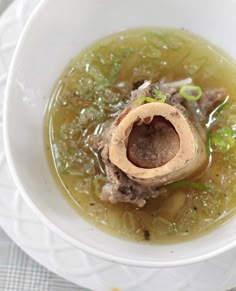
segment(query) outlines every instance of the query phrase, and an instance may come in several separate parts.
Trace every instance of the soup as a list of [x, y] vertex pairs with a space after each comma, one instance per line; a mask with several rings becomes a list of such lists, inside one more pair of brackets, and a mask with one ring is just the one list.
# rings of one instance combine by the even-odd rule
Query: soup
[[[45, 121], [45, 140], [49, 163], [57, 184], [68, 200], [84, 218], [104, 231], [124, 239], [157, 243], [177, 242], [192, 238], [207, 232], [225, 221], [235, 213], [236, 203], [235, 173], [236, 161], [236, 105], [234, 95], [236, 84], [236, 67], [232, 60], [221, 51], [206, 41], [183, 30], [157, 29], [146, 29], [130, 30], [109, 36], [97, 42], [72, 59], [55, 86], [48, 108]], [[202, 166], [189, 174], [185, 171], [184, 178], [180, 175], [172, 182], [160, 184], [160, 180], [152, 185], [153, 195], [144, 187], [147, 198], [139, 200], [131, 197], [130, 203], [120, 202], [127, 200], [128, 195], [124, 194], [122, 200], [101, 199], [108, 177], [101, 151], [97, 145], [101, 143], [101, 136], [107, 136], [107, 130], [128, 106], [136, 103], [134, 110], [139, 110], [143, 106], [157, 108], [159, 103], [167, 107], [166, 100], [170, 94], [158, 89], [156, 100], [152, 95], [139, 97], [132, 103], [131, 92], [151, 85], [156, 83], [160, 88], [164, 84], [172, 90], [175, 86], [187, 89], [183, 96], [192, 97], [195, 103], [188, 103], [201, 105], [201, 101], [195, 100], [198, 95], [221, 96], [218, 103], [206, 114], [207, 118], [200, 120], [199, 108], [191, 107], [199, 120], [191, 121], [197, 129], [200, 123], [205, 133], [204, 145], [205, 157], [202, 161]], [[144, 135], [136, 136], [133, 130], [140, 125], [137, 120], [133, 125], [128, 144], [130, 144], [127, 161], [146, 171], [164, 165], [176, 156], [181, 146], [186, 147], [185, 153], [190, 153], [191, 144], [187, 145], [188, 139], [183, 143], [176, 136], [175, 130], [161, 117], [152, 117], [143, 128]], [[151, 122], [157, 123], [167, 129], [160, 131], [173, 137], [166, 136], [165, 144], [157, 144], [165, 150], [170, 139], [178, 147], [175, 151], [163, 154], [162, 160], [152, 164], [145, 155], [146, 164], [142, 167], [142, 161], [138, 160], [135, 149], [140, 146], [135, 142], [142, 139]], [[121, 167], [122, 175], [136, 185], [142, 182], [141, 176], [136, 180]], [[188, 128], [184, 112], [182, 118]], [[216, 90], [213, 95], [208, 94], [212, 90]], [[180, 107], [172, 104], [175, 109]], [[145, 86], [145, 80], [149, 82]], [[192, 87], [196, 92], [192, 92]]]

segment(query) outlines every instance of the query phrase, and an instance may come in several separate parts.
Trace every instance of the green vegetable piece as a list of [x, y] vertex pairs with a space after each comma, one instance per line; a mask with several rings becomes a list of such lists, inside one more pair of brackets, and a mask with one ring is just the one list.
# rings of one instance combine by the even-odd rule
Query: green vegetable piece
[[236, 134], [231, 128], [227, 127], [223, 127], [217, 130], [215, 135], [209, 134], [208, 140], [209, 146], [209, 150], [212, 151], [212, 147], [215, 147], [216, 149], [217, 150], [224, 153], [225, 152], [227, 152], [230, 148], [235, 147], [236, 143], [235, 137], [236, 139]]
[[228, 127], [223, 127], [221, 128], [217, 131], [217, 132], [221, 134], [221, 135], [235, 137], [236, 135], [232, 129]]
[[227, 142], [222, 139], [222, 137], [217, 135], [217, 136], [212, 137], [211, 141], [211, 145], [212, 144], [216, 147], [222, 152], [227, 152], [229, 150], [230, 146]]
[[186, 186], [195, 188], [199, 190], [212, 190], [214, 189], [213, 185], [207, 184], [203, 184], [194, 182], [186, 181], [179, 181], [175, 183], [173, 183], [167, 186], [169, 190], [174, 190], [180, 187]]
[[110, 77], [109, 82], [110, 84], [114, 84], [115, 81], [120, 71], [121, 67], [121, 63], [114, 63], [113, 67], [112, 68]]
[[134, 101], [134, 104], [140, 104], [145, 102], [152, 103], [158, 102], [159, 101], [151, 97], [145, 96], [141, 96], [143, 97], [140, 97]]
[[197, 101], [201, 98], [202, 94], [202, 89], [198, 86], [189, 85], [186, 85], [182, 86], [179, 92], [181, 96], [187, 100], [192, 101]]
[[151, 97], [145, 96], [141, 96], [143, 97], [140, 97], [134, 101], [134, 104], [140, 104], [145, 102], [149, 103], [153, 103], [160, 102], [158, 103], [163, 103], [166, 101], [161, 100], [163, 99], [158, 100]]
[[106, 89], [107, 85], [108, 87], [108, 81], [107, 83], [101, 84], [100, 84], [96, 87], [96, 91], [100, 92], [98, 91], [104, 91], [102, 90]]
[[166, 95], [162, 92], [160, 90], [154, 89], [153, 88], [152, 93], [154, 96], [159, 98], [158, 101], [158, 102], [165, 103], [166, 99]]

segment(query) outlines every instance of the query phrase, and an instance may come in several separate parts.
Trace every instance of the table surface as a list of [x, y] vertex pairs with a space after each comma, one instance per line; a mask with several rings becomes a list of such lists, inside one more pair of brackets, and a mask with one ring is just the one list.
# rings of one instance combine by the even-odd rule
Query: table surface
[[33, 260], [20, 249], [4, 232], [0, 227], [0, 290], [3, 291], [80, 291], [85, 290], [59, 277], [46, 269]]
[[[0, 290], [3, 291], [73, 291], [82, 291], [86, 290], [75, 285], [61, 278], [40, 265], [23, 252], [6, 234], [0, 227]], [[15, 1], [13, 0], [0, 0], [0, 18], [4, 16], [4, 11]], [[6, 75], [2, 72], [0, 72], [0, 79]], [[4, 45], [0, 37], [0, 48]], [[0, 99], [2, 103], [4, 96], [0, 96]], [[0, 58], [1, 56], [1, 50], [0, 52]], [[16, 1], [20, 2], [19, 0], [15, 0]]]

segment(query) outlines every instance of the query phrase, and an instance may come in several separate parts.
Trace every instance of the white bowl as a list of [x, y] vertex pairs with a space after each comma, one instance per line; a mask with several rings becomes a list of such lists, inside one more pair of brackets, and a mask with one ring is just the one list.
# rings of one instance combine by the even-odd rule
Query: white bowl
[[43, 131], [44, 112], [55, 82], [70, 59], [81, 51], [85, 47], [103, 36], [125, 29], [139, 26], [158, 26], [184, 28], [200, 35], [226, 50], [231, 56], [236, 57], [236, 35], [235, 31], [236, 23], [236, 1], [230, 0], [225, 1], [221, 0], [147, 0], [143, 1], [129, 0], [125, 1], [97, 0], [53, 0], [42, 1], [33, 14], [24, 31], [16, 50], [10, 71], [7, 88], [7, 93], [4, 111], [4, 136], [7, 158], [13, 177], [24, 198], [35, 212], [50, 228], [64, 239], [81, 249], [102, 258], [116, 262], [138, 266], [157, 267], [176, 266], [200, 261], [221, 253], [236, 245], [236, 217], [214, 231], [197, 239], [184, 243], [165, 245], [150, 245], [126, 241], [110, 236], [97, 229], [82, 218], [78, 214], [70, 205], [59, 190], [50, 172], [44, 146]]

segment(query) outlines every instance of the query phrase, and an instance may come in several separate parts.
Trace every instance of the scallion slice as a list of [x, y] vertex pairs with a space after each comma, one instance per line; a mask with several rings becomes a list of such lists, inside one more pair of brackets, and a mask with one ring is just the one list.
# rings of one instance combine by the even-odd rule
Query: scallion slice
[[179, 92], [181, 96], [187, 100], [192, 101], [197, 101], [201, 98], [202, 94], [202, 90], [199, 86], [189, 85], [186, 85], [182, 86]]
[[163, 103], [165, 102], [165, 98], [161, 97], [160, 99], [156, 99], [148, 96], [144, 96], [140, 97], [134, 101], [134, 104], [140, 104], [145, 102], [150, 103], [157, 103], [155, 102]]
[[178, 181], [180, 182], [173, 183], [167, 186], [169, 190], [174, 190], [178, 188], [183, 186], [187, 186], [195, 188], [199, 190], [213, 190], [214, 187], [212, 185], [199, 183], [187, 181]]
[[222, 127], [217, 130], [215, 134], [210, 133], [208, 137], [208, 152], [212, 152], [214, 148], [217, 151], [223, 152], [223, 153], [228, 151], [230, 149], [235, 147], [236, 143], [236, 133], [229, 127]]
[[136, 104], [140, 104], [145, 102], [152, 103], [157, 102], [159, 101], [151, 97], [145, 96], [141, 96], [143, 97], [140, 97], [133, 102]]
[[166, 99], [166, 95], [164, 93], [157, 89], [153, 89], [152, 92], [152, 93], [154, 96], [159, 98], [157, 101], [161, 103], [165, 103]]

